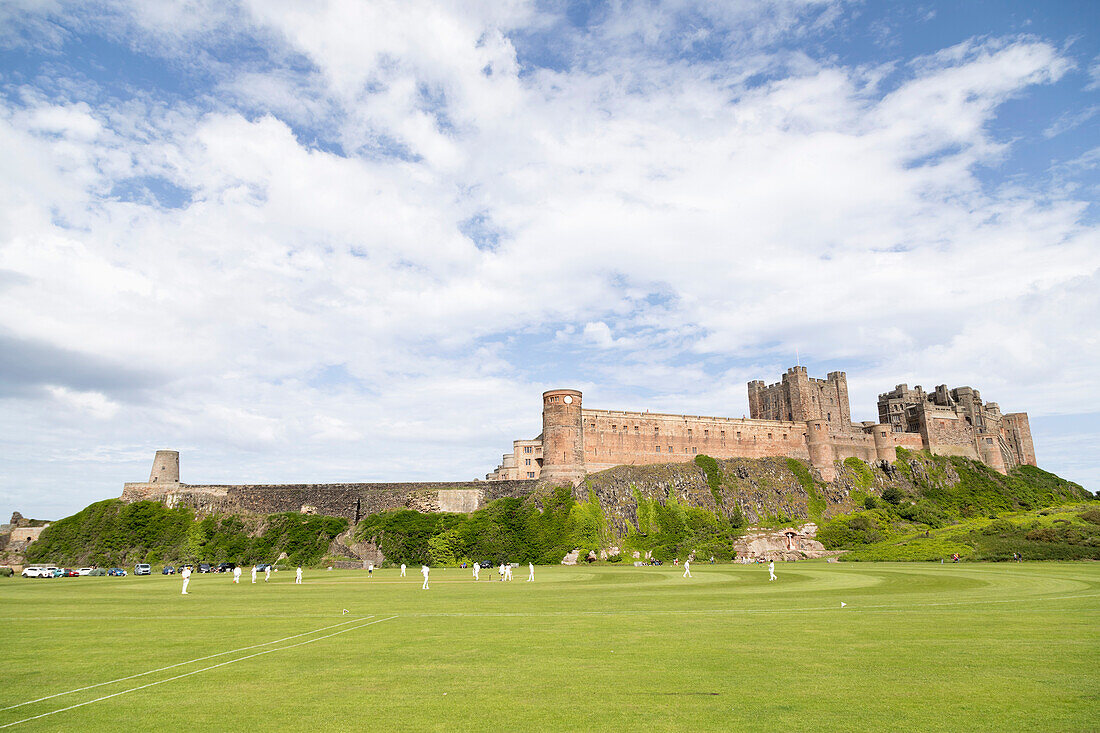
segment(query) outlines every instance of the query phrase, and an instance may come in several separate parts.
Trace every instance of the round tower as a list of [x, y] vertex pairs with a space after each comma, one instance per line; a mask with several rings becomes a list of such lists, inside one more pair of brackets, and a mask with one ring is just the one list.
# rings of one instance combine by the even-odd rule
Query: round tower
[[875, 448], [877, 460], [885, 460], [889, 462], [893, 462], [897, 460], [896, 447], [892, 438], [893, 428], [887, 424], [876, 424], [871, 427]]
[[149, 480], [149, 483], [179, 483], [179, 452], [168, 450], [158, 450], [155, 456]]
[[543, 429], [542, 433], [543, 459], [540, 480], [562, 484], [575, 485], [585, 474], [582, 411], [581, 406], [582, 394], [579, 390], [557, 389], [543, 392]]
[[818, 470], [823, 480], [829, 482], [835, 478], [835, 468], [833, 464], [835, 457], [835, 452], [829, 434], [829, 425], [827, 420], [820, 419], [806, 421], [807, 429], [806, 434], [810, 461], [811, 465]]

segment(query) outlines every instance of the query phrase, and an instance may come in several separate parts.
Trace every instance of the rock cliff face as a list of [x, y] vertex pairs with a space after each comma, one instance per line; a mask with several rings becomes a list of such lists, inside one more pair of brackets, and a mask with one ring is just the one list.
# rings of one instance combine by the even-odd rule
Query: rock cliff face
[[578, 500], [586, 500], [593, 493], [603, 509], [614, 533], [619, 536], [625, 535], [627, 523], [638, 526], [636, 493], [645, 498], [665, 502], [671, 496], [684, 505], [701, 507], [725, 517], [734, 517], [738, 511], [748, 525], [766, 521], [771, 524], [785, 520], [795, 523], [824, 519], [853, 510], [852, 492], [857, 489], [857, 480], [868, 485], [863, 491], [868, 494], [879, 494], [885, 486], [898, 480], [899, 474], [864, 464], [864, 471], [858, 472], [844, 463], [836, 464], [837, 478], [827, 483], [815, 479], [805, 462], [793, 462], [803, 470], [801, 478], [792, 468], [791, 460], [782, 458], [716, 460], [720, 480], [712, 490], [706, 471], [693, 463], [640, 466], [621, 466], [589, 476], [576, 490]]

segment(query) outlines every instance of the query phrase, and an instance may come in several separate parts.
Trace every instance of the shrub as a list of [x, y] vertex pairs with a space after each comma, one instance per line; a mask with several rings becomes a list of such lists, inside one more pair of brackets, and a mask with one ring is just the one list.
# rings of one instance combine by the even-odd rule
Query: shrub
[[0, 567], [0, 577], [12, 577], [14, 574], [14, 570], [9, 567]]
[[896, 487], [892, 486], [888, 486], [882, 493], [882, 499], [887, 502], [894, 505], [898, 505], [905, 497], [904, 493]]
[[864, 508], [869, 509], [875, 509], [878, 505], [877, 499], [873, 496], [868, 496], [864, 498], [863, 504]]
[[618, 563], [622, 562], [623, 558], [621, 554], [615, 554], [607, 556], [607, 562], [612, 563]]
[[1089, 523], [1100, 525], [1100, 508], [1093, 507], [1079, 514], [1079, 517]]

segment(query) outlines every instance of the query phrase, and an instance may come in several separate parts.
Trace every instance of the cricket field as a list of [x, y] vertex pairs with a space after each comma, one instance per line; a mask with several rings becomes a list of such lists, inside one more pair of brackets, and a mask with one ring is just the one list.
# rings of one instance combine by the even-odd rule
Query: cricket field
[[229, 575], [193, 575], [187, 597], [178, 576], [0, 579], [0, 640], [5, 655], [0, 685], [0, 729], [78, 731], [184, 730], [188, 731], [537, 730], [1093, 731], [1100, 730], [1100, 563], [917, 564], [800, 562], [777, 565], [774, 583], [763, 566], [693, 564], [690, 580], [676, 567], [538, 567], [532, 583], [523, 565], [507, 583], [487, 569], [475, 583], [467, 569], [432, 569], [428, 591], [416, 566], [402, 579], [395, 568], [367, 572], [307, 570], [302, 586], [285, 570], [253, 585], [247, 572], [236, 586]]

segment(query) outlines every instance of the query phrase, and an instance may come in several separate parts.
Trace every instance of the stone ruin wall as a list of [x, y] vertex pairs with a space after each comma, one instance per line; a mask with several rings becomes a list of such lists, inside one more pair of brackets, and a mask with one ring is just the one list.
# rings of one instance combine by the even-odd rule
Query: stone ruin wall
[[377, 483], [242, 485], [202, 485], [151, 483], [126, 483], [121, 498], [125, 501], [157, 500], [172, 506], [184, 505], [206, 512], [268, 514], [284, 512], [302, 512], [347, 518], [351, 523], [367, 515], [395, 509], [413, 509], [419, 511], [469, 512], [497, 499], [507, 497], [525, 498], [533, 489], [535, 481], [517, 481], [469, 482]]

